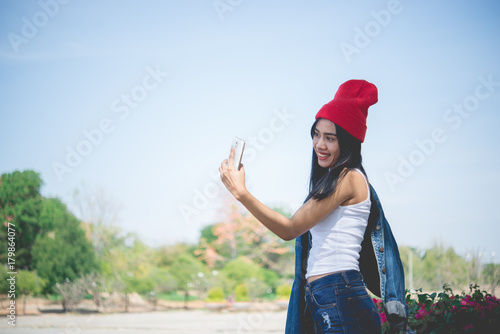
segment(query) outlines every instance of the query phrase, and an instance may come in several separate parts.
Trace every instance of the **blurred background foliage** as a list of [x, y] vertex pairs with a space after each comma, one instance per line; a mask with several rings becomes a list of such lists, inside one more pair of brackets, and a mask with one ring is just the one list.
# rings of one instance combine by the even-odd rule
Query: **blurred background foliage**
[[[197, 244], [175, 244], [155, 248], [145, 244], [134, 234], [123, 231], [112, 222], [119, 208], [101, 192], [93, 193], [83, 188], [74, 192], [81, 221], [57, 198], [45, 198], [39, 193], [43, 182], [37, 172], [28, 170], [2, 174], [0, 180], [0, 218], [5, 232], [9, 222], [15, 226], [16, 234], [15, 262], [17, 273], [17, 296], [59, 296], [65, 310], [71, 310], [82, 298], [92, 298], [98, 307], [105, 297], [115, 293], [120, 294], [128, 311], [128, 294], [135, 292], [147, 297], [188, 302], [193, 299], [212, 301], [249, 301], [286, 299], [290, 292], [294, 271], [294, 241], [284, 242], [266, 229], [251, 215], [231, 202], [225, 203], [221, 221], [202, 228]], [[439, 291], [445, 283], [458, 291], [465, 289], [472, 283], [479, 284], [493, 294], [500, 283], [500, 264], [484, 263], [482, 253], [471, 253], [461, 257], [451, 248], [437, 242], [432, 248], [423, 250], [399, 245], [405, 271], [407, 288], [421, 288], [425, 291]], [[8, 237], [6, 232], [0, 234], [0, 279], [0, 289], [4, 294], [8, 289], [7, 247]], [[274, 208], [289, 216], [289, 212], [280, 208]]]

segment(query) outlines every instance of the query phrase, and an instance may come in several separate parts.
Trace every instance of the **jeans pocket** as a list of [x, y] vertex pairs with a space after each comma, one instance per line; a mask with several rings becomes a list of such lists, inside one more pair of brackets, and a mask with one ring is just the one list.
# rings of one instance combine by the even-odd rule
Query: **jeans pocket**
[[355, 323], [359, 330], [363, 333], [381, 333], [381, 323], [380, 316], [376, 307], [371, 297], [366, 293], [365, 294], [348, 297], [347, 300], [349, 311], [354, 318]]
[[[327, 305], [319, 304], [311, 292], [307, 297], [307, 303], [314, 326], [314, 333], [343, 333], [343, 328], [336, 302], [331, 303], [333, 300], [325, 300], [320, 294], [316, 293], [317, 297], [324, 302], [331, 302]], [[329, 291], [333, 291], [333, 289]]]
[[336, 297], [335, 289], [334, 285], [327, 285], [322, 287], [315, 290], [311, 291], [311, 298], [314, 303], [320, 308], [326, 308], [335, 307], [337, 302]]

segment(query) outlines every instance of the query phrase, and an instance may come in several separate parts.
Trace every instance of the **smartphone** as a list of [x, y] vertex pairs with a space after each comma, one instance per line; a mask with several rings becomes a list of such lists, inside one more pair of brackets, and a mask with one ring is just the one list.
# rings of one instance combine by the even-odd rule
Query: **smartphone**
[[233, 147], [235, 148], [234, 159], [234, 169], [239, 171], [240, 167], [244, 149], [245, 147], [245, 141], [237, 137], [234, 137], [232, 143], [232, 149]]

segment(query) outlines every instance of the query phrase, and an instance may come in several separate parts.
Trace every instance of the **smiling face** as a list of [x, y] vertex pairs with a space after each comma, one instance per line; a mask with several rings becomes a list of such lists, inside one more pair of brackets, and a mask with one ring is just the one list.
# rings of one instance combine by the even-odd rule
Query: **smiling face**
[[313, 147], [318, 157], [318, 163], [321, 167], [325, 168], [329, 168], [333, 167], [338, 160], [340, 155], [340, 149], [337, 137], [336, 127], [334, 123], [328, 120], [324, 119], [320, 119], [316, 124], [313, 134]]

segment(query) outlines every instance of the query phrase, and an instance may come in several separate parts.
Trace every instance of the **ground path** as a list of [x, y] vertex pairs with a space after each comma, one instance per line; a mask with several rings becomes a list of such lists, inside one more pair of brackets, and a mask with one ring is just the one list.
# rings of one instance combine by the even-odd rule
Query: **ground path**
[[7, 317], [3, 316], [0, 325], [0, 333], [30, 334], [70, 334], [87, 333], [92, 334], [129, 333], [142, 333], [151, 334], [155, 333], [170, 334], [210, 334], [214, 333], [221, 334], [242, 334], [247, 333], [258, 334], [283, 333], [286, 319], [286, 311], [221, 312], [217, 312], [197, 309], [199, 310], [180, 310], [134, 313], [94, 314], [72, 314], [20, 315], [16, 318], [16, 327], [7, 324]]

